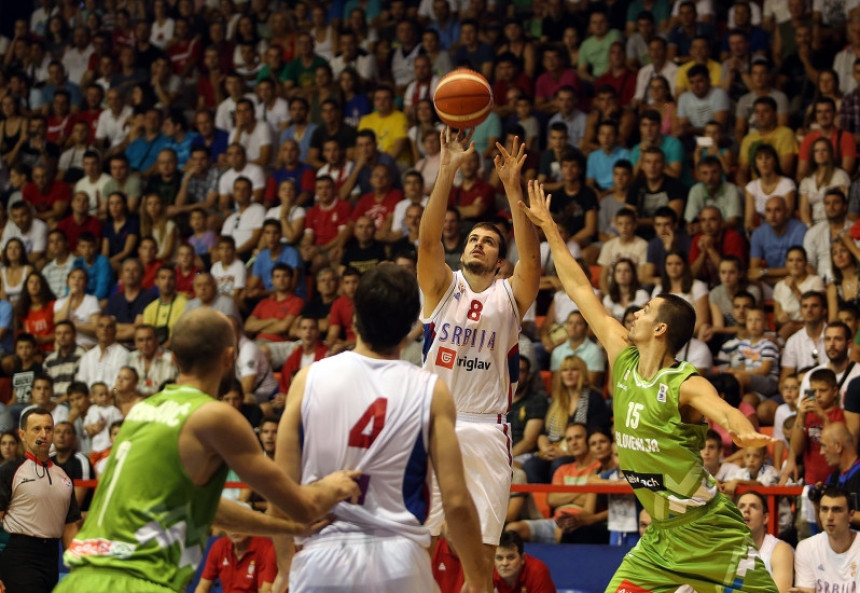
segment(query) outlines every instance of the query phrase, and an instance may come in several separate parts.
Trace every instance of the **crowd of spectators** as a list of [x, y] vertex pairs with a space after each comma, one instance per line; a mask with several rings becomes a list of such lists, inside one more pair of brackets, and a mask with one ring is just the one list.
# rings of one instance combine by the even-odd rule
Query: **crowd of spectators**
[[[228, 399], [256, 426], [281, 413], [292, 376], [302, 367], [353, 346], [352, 299], [361, 273], [386, 259], [414, 270], [419, 222], [439, 167], [441, 128], [431, 100], [439, 78], [458, 66], [481, 71], [492, 85], [494, 105], [490, 116], [474, 130], [475, 157], [461, 167], [445, 218], [443, 236], [447, 264], [457, 269], [464, 235], [478, 221], [494, 221], [509, 240], [508, 264], [517, 265], [517, 253], [501, 184], [491, 166], [497, 143], [520, 137], [528, 148], [524, 179], [540, 179], [571, 251], [589, 271], [609, 313], [625, 324], [650, 297], [671, 291], [696, 308], [696, 336], [678, 355], [715, 380], [719, 392], [762, 427], [772, 426], [779, 442], [762, 462], [769, 480], [825, 480], [836, 463], [827, 457], [821, 426], [841, 422], [853, 444], [860, 432], [860, 265], [860, 87], [860, 9], [850, 0], [821, 1], [561, 0], [335, 0], [323, 2], [260, 0], [37, 0], [2, 7], [0, 55], [0, 372], [12, 397], [0, 413], [0, 430], [10, 430], [26, 406], [38, 403], [75, 428], [78, 449], [97, 463], [109, 449], [111, 428], [135, 404], [177, 374], [169, 352], [172, 328], [185, 311], [210, 306], [232, 317], [239, 342], [236, 382]], [[612, 435], [606, 358], [555, 276], [552, 256], [543, 245], [541, 293], [523, 323], [519, 385], [511, 412], [517, 470], [527, 481], [573, 483], [615, 470], [611, 455], [588, 450], [592, 435]], [[511, 525], [527, 540], [533, 531], [554, 542], [599, 534], [607, 501], [561, 498], [555, 523], [537, 523], [514, 498]], [[757, 454], [734, 450], [728, 435], [718, 434], [723, 455], [740, 469], [720, 476], [726, 484], [758, 479]], [[420, 365], [422, 330], [417, 321], [403, 357]], [[608, 531], [636, 534], [636, 513], [628, 514], [622, 528]], [[815, 509], [807, 504], [804, 518], [815, 529]], [[782, 425], [801, 414], [791, 433]]]

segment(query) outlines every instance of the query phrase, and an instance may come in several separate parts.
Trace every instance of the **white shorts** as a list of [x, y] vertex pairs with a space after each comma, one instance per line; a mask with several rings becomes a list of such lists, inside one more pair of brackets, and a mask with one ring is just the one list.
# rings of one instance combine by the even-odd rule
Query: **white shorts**
[[340, 538], [311, 542], [296, 554], [292, 561], [288, 589], [292, 593], [363, 593], [439, 592], [438, 587], [432, 576], [428, 551], [415, 541], [404, 537], [377, 538], [364, 535], [353, 535]]
[[[466, 484], [474, 502], [480, 520], [483, 544], [497, 546], [506, 518], [512, 476], [511, 461], [511, 446], [509, 425], [492, 422], [473, 422], [457, 417], [456, 430], [463, 460]], [[444, 517], [438, 483], [434, 473], [432, 483], [431, 509], [426, 524], [434, 537], [440, 535]]]

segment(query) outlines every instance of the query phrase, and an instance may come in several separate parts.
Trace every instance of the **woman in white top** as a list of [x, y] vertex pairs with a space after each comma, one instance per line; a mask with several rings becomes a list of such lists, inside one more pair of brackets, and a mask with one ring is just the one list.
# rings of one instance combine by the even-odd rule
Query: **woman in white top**
[[[291, 244], [296, 244], [302, 238], [306, 216], [306, 210], [295, 203], [297, 192], [295, 179], [289, 178], [282, 181], [279, 185], [277, 194], [280, 204], [269, 209], [266, 213], [266, 219], [274, 219], [281, 222], [282, 241]], [[261, 234], [259, 250], [263, 248], [263, 238]]]
[[155, 240], [158, 250], [156, 258], [164, 262], [172, 261], [174, 252], [177, 242], [177, 231], [175, 223], [167, 217], [163, 202], [158, 194], [150, 194], [145, 197], [141, 218], [141, 237], [151, 236]]
[[175, 25], [174, 21], [168, 14], [166, 3], [164, 0], [156, 0], [153, 4], [154, 19], [151, 26], [150, 43], [162, 50], [166, 50], [167, 44], [174, 38], [174, 29]]
[[17, 238], [11, 238], [6, 244], [2, 256], [3, 266], [0, 270], [0, 298], [7, 300], [14, 305], [18, 300], [24, 287], [25, 279], [33, 269], [28, 263], [26, 250], [22, 241]]
[[847, 173], [836, 166], [832, 143], [826, 138], [819, 138], [812, 145], [813, 172], [800, 182], [800, 192], [799, 211], [800, 219], [809, 227], [816, 223], [826, 219], [824, 207], [824, 195], [827, 190], [837, 186], [846, 196], [851, 182]]
[[95, 335], [97, 319], [101, 311], [97, 298], [93, 295], [89, 295], [85, 292], [88, 282], [88, 274], [84, 269], [76, 268], [70, 272], [67, 279], [68, 291], [67, 297], [54, 301], [54, 323], [67, 320], [72, 322], [76, 330], [76, 344], [88, 348], [96, 345], [97, 341]]
[[415, 105], [415, 110], [416, 124], [411, 127], [407, 133], [410, 140], [413, 158], [413, 162], [417, 162], [428, 155], [424, 145], [424, 140], [427, 135], [438, 137], [443, 127], [437, 117], [432, 100], [428, 98], [424, 98], [419, 100]]
[[805, 249], [800, 246], [793, 246], [787, 251], [785, 265], [789, 275], [775, 284], [773, 295], [774, 305], [774, 319], [777, 325], [779, 335], [785, 339], [802, 327], [802, 318], [800, 304], [800, 298], [803, 293], [812, 290], [822, 292], [826, 291], [823, 280], [817, 275], [808, 274], [807, 269], [808, 260]]
[[337, 36], [334, 29], [327, 21], [326, 9], [321, 5], [317, 4], [312, 9], [311, 14], [312, 26], [310, 33], [314, 42], [314, 53], [318, 54], [330, 62], [337, 52]]
[[710, 325], [710, 312], [708, 298], [708, 289], [705, 283], [692, 277], [692, 272], [686, 255], [677, 250], [670, 250], [665, 257], [660, 283], [654, 289], [651, 298], [655, 298], [664, 293], [674, 294], [684, 299], [694, 307], [696, 314], [696, 321], [694, 331], [695, 336], [701, 329]]
[[758, 178], [746, 184], [745, 191], [745, 228], [751, 233], [760, 223], [756, 224], [755, 218], [756, 213], [763, 222], [767, 200], [774, 196], [784, 197], [789, 212], [793, 214], [796, 204], [796, 185], [793, 180], [783, 175], [776, 150], [771, 145], [761, 144], [755, 151], [752, 164], [752, 169]]
[[649, 300], [649, 294], [640, 288], [635, 264], [628, 258], [620, 258], [614, 264], [609, 278], [607, 294], [603, 297], [603, 305], [607, 312], [621, 322], [625, 311], [630, 305], [644, 306]]

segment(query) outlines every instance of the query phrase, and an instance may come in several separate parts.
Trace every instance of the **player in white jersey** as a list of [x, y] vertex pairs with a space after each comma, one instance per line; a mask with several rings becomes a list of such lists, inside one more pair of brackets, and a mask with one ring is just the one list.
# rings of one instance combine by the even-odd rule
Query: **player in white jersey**
[[[430, 544], [430, 531], [424, 526], [429, 506], [429, 463], [439, 476], [444, 511], [450, 516], [449, 534], [461, 558], [468, 591], [490, 591], [492, 587], [480, 539], [478, 517], [466, 485], [460, 451], [455, 430], [455, 407], [450, 393], [440, 378], [399, 358], [402, 348], [420, 307], [418, 289], [413, 274], [390, 263], [365, 271], [354, 298], [356, 350], [316, 362], [293, 379], [278, 434], [276, 459], [296, 479], [309, 484], [328, 474], [327, 467], [361, 469], [359, 504], [339, 504], [333, 511], [337, 520], [303, 542], [303, 548], [294, 556], [289, 578], [290, 592], [396, 592], [438, 590], [433, 579], [426, 547]], [[289, 542], [276, 537], [275, 545], [281, 557]]]
[[[442, 240], [442, 228], [449, 196], [457, 168], [474, 153], [470, 132], [456, 134], [447, 128], [441, 134], [440, 170], [420, 224], [418, 250], [418, 280], [424, 297], [422, 321], [425, 325], [424, 367], [442, 377], [451, 388], [457, 411], [457, 430], [463, 454], [467, 482], [479, 513], [488, 566], [492, 566], [495, 550], [503, 527], [511, 479], [510, 442], [505, 418], [518, 377], [518, 336], [522, 317], [535, 299], [539, 288], [540, 264], [539, 244], [536, 231], [516, 205], [523, 199], [520, 173], [525, 160], [525, 147], [515, 138], [510, 152], [497, 143], [499, 155], [495, 157], [495, 166], [509, 202], [520, 258], [509, 280], [496, 277], [505, 254], [505, 240], [496, 227], [488, 223], [478, 223], [469, 232], [461, 259], [461, 270], [455, 274], [445, 262]], [[434, 505], [428, 524], [434, 536], [439, 535], [444, 518], [441, 508]]]
[[756, 546], [767, 570], [771, 575], [780, 593], [787, 593], [792, 586], [794, 574], [794, 550], [789, 544], [766, 532], [769, 513], [767, 502], [764, 496], [756, 491], [750, 491], [736, 497], [736, 504], [752, 534]]

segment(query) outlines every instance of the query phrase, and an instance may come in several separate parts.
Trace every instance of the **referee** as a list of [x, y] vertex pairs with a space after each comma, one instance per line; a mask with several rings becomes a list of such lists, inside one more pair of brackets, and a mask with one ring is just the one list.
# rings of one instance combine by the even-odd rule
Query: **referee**
[[19, 433], [25, 449], [25, 458], [0, 465], [0, 514], [3, 529], [10, 534], [8, 544], [0, 556], [0, 577], [8, 593], [49, 593], [58, 583], [59, 539], [66, 545], [76, 535], [81, 514], [74, 494], [73, 484], [65, 472], [50, 460], [49, 452], [53, 439], [54, 424], [50, 411], [36, 407], [27, 410], [21, 417]]

